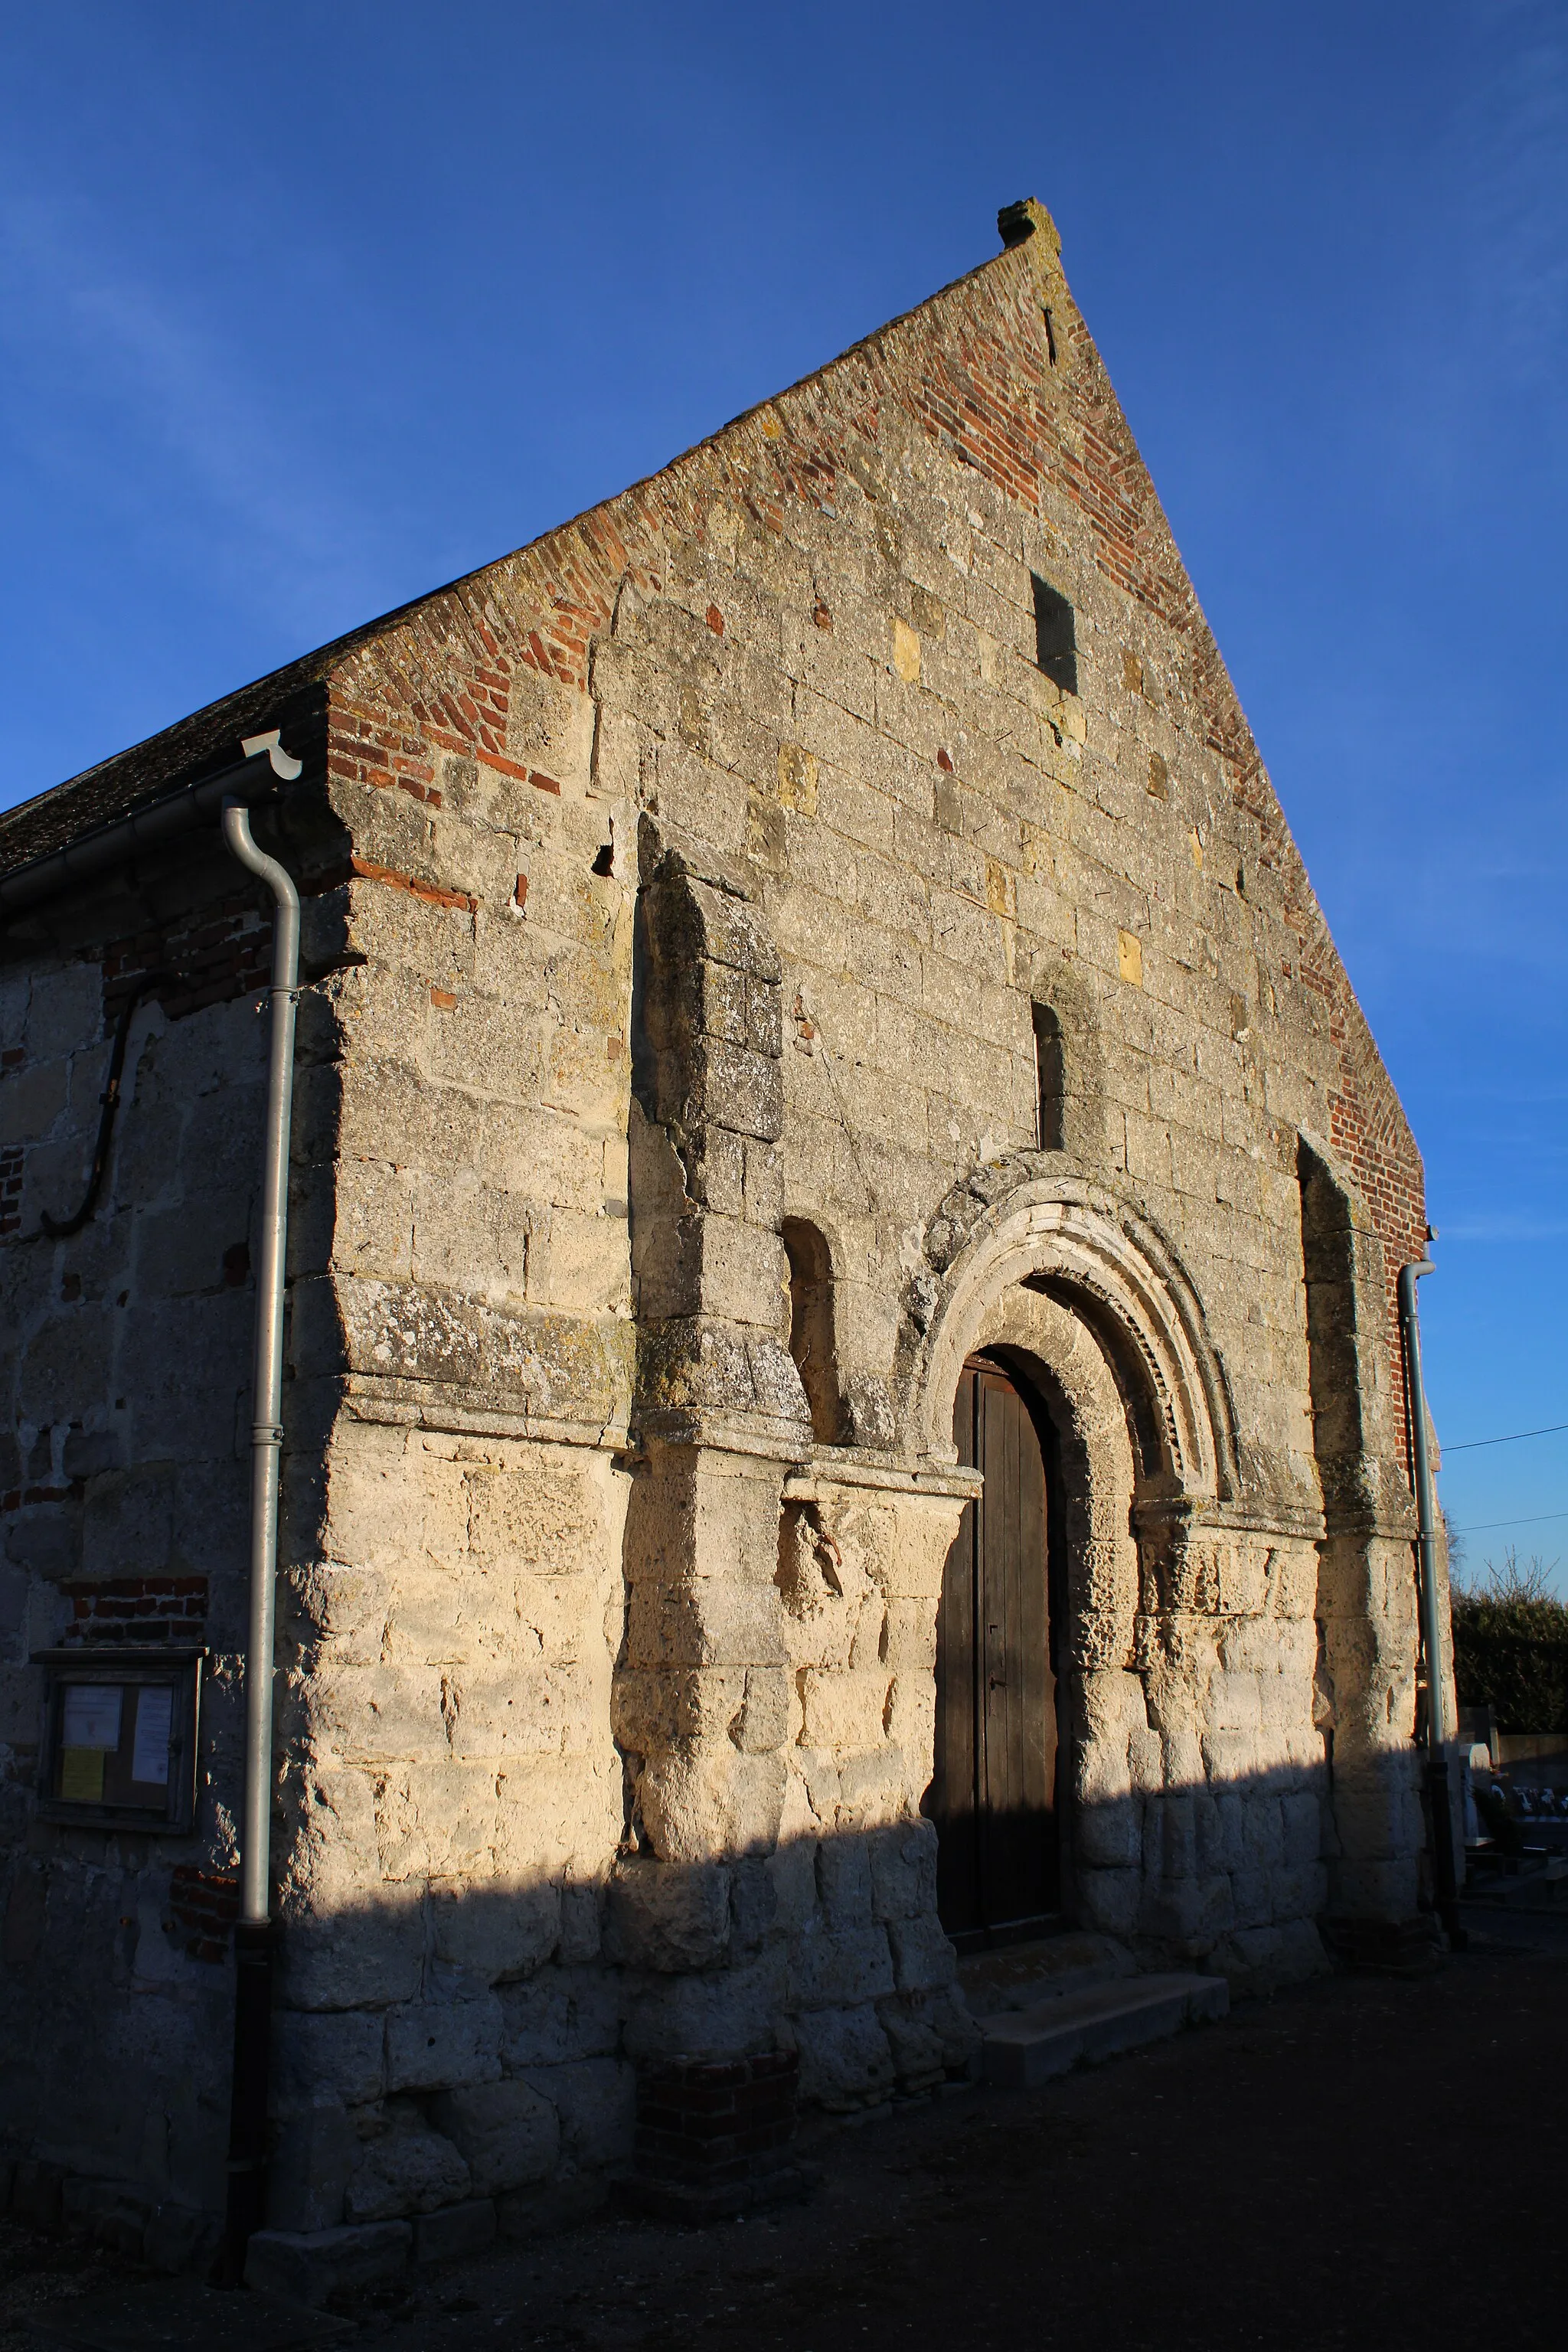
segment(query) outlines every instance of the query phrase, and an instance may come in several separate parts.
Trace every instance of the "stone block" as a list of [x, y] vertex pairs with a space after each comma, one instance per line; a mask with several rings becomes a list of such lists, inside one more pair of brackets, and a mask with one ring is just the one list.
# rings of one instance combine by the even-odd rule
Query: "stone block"
[[1142, 1859], [1142, 1801], [1124, 1796], [1083, 1805], [1075, 1822], [1075, 1853], [1083, 1864], [1098, 1871], [1139, 1865]]
[[160, 1573], [169, 1567], [173, 1524], [174, 1473], [170, 1464], [156, 1464], [127, 1470], [100, 1473], [89, 1481], [83, 1514], [82, 1559], [84, 1575], [91, 1577]]
[[[498, 1773], [494, 1760], [487, 1764], [405, 1765], [376, 1777], [373, 1843], [382, 1882], [394, 1882], [405, 1903], [413, 1904], [425, 1881], [488, 1875], [493, 1869], [507, 1817], [498, 1795]], [[527, 1759], [518, 1759], [527, 1769], [534, 1769]]]
[[1284, 1861], [1289, 1867], [1302, 1868], [1316, 1864], [1321, 1853], [1323, 1824], [1319, 1797], [1310, 1793], [1298, 1793], [1285, 1796], [1281, 1801]]
[[1205, 1730], [1202, 1737], [1203, 1756], [1207, 1776], [1214, 1784], [1242, 1788], [1255, 1778], [1258, 1761], [1257, 1731], [1249, 1729], [1225, 1730], [1217, 1729]]
[[777, 1889], [769, 1865], [772, 1856], [752, 1853], [731, 1864], [731, 1926], [730, 1958], [732, 1965], [756, 1952], [771, 1939], [778, 1913]]
[[774, 1890], [775, 1919], [784, 1929], [793, 1931], [803, 1927], [816, 1910], [816, 1838], [797, 1831], [781, 1836], [776, 1852], [767, 1859], [766, 1867]]
[[885, 1669], [852, 1670], [805, 1668], [800, 1679], [805, 1718], [801, 1743], [814, 1748], [867, 1750], [880, 1746], [884, 1738], [884, 1720], [889, 1703], [890, 1678]]
[[559, 2117], [563, 2152], [580, 2165], [604, 2168], [626, 2161], [632, 2151], [635, 2117], [635, 2074], [630, 2063], [613, 2056], [571, 2062], [555, 2067], [529, 2068], [524, 2079], [552, 2105]]
[[490, 1994], [479, 2000], [417, 2003], [388, 2011], [386, 2022], [386, 2061], [388, 2091], [441, 2090], [496, 2080], [500, 2074], [500, 2053], [502, 2021], [499, 2000]]
[[385, 2221], [310, 2233], [263, 2231], [252, 2235], [247, 2252], [245, 2284], [252, 2289], [311, 2307], [322, 2305], [333, 2293], [359, 2291], [395, 2282], [405, 2272], [413, 2244], [413, 2229], [405, 2221]]
[[794, 1693], [788, 1671], [783, 1666], [752, 1665], [746, 1668], [743, 1702], [729, 1727], [729, 1735], [736, 1747], [745, 1753], [764, 1754], [777, 1750], [787, 1739]]
[[1315, 1862], [1296, 1867], [1286, 1867], [1268, 1873], [1271, 1917], [1280, 1922], [1295, 1919], [1313, 1920], [1324, 1912], [1327, 1903], [1327, 1874], [1323, 1864]]
[[[561, 1893], [561, 1933], [557, 1955], [563, 1967], [579, 1966], [599, 1958], [602, 1943], [603, 1886], [591, 1877], [584, 1884], [563, 1884]], [[603, 1841], [603, 1851], [608, 1853], [611, 1841], [607, 1838]]]
[[1284, 1860], [1284, 1843], [1280, 1800], [1273, 1796], [1259, 1793], [1247, 1795], [1243, 1819], [1243, 1843], [1246, 1866], [1256, 1869], [1279, 1868]]
[[744, 2056], [773, 2047], [788, 1990], [784, 1953], [775, 1946], [749, 1965], [654, 1981], [632, 2000], [624, 2037], [626, 2052], [634, 2058], [680, 2056], [717, 2060]]
[[762, 915], [747, 902], [693, 877], [687, 877], [684, 888], [689, 895], [689, 910], [682, 910], [670, 934], [671, 943], [741, 972], [765, 985], [777, 985], [782, 974], [778, 953]]
[[1237, 1791], [1225, 1792], [1216, 1797], [1199, 1790], [1193, 1798], [1196, 1864], [1200, 1872], [1230, 1871], [1242, 1867], [1244, 1855], [1243, 1825], [1244, 1798]]
[[766, 1142], [777, 1141], [784, 1129], [784, 1099], [781, 1064], [771, 1055], [708, 1037], [693, 1058], [695, 1094], [692, 1108], [696, 1117], [724, 1126], [731, 1131]]
[[561, 2130], [554, 2107], [522, 2080], [504, 2080], [443, 2094], [430, 2104], [430, 2119], [452, 2142], [468, 2164], [474, 2190], [486, 2199], [548, 2178], [558, 2161]]
[[896, 1989], [887, 1928], [877, 1923], [836, 1931], [814, 1919], [793, 1941], [790, 1952], [790, 2005], [805, 2009], [871, 2000]]
[[911, 1794], [905, 1782], [907, 1758], [900, 1748], [885, 1747], [866, 1754], [841, 1759], [838, 1770], [839, 1806], [837, 1818], [840, 1832], [852, 1831], [865, 1833], [888, 1825], [906, 1813]]
[[416, 2219], [413, 2227], [413, 2251], [415, 2263], [420, 2266], [467, 2259], [485, 2252], [494, 2242], [497, 2231], [496, 2206], [492, 2199], [482, 2196]]
[[617, 1978], [611, 1970], [588, 1966], [544, 1969], [526, 1983], [502, 1987], [499, 1994], [502, 2011], [501, 2058], [509, 2073], [583, 2057], [612, 2054], [617, 2047], [620, 2034], [621, 1991]]
[[223, 2221], [217, 2213], [167, 2200], [155, 2208], [146, 2225], [142, 2257], [151, 2270], [171, 2275], [189, 2274], [208, 2278], [216, 2264], [223, 2243]]
[[58, 1062], [23, 1069], [9, 1076], [0, 1097], [0, 1146], [32, 1140], [47, 1134], [66, 1108], [68, 1094], [67, 1069]]
[[817, 1895], [829, 1926], [834, 1929], [869, 1923], [873, 1911], [873, 1882], [869, 1839], [850, 1834], [822, 1839], [816, 1850], [816, 1876]]
[[1167, 1880], [1190, 1876], [1194, 1869], [1196, 1841], [1194, 1800], [1186, 1797], [1163, 1796], [1145, 1800], [1143, 1850], [1144, 1869], [1151, 1877]]
[[433, 1887], [428, 1900], [437, 1957], [491, 1983], [526, 1974], [550, 1958], [561, 1939], [562, 1894], [555, 1883], [513, 1885], [481, 1879], [460, 1887]]
[[878, 2003], [878, 2015], [889, 2045], [900, 2091], [907, 2095], [929, 2089], [943, 2079], [948, 2068], [942, 2036], [924, 2015], [921, 2001], [899, 1995]]
[[384, 2133], [368, 2143], [346, 2189], [346, 2212], [351, 2222], [376, 2221], [434, 2210], [468, 2197], [471, 2184], [468, 2168], [452, 2141], [401, 2116]]
[[1268, 1869], [1243, 1867], [1229, 1874], [1232, 1895], [1234, 1925], [1241, 1929], [1268, 1925], [1274, 1916], [1272, 1877]]
[[152, 2210], [147, 2200], [136, 2196], [124, 2182], [68, 2176], [62, 2185], [60, 2217], [65, 2227], [87, 2233], [98, 2242], [139, 2262]]
[[338, 2226], [342, 2221], [345, 2192], [361, 2158], [361, 2145], [340, 2098], [320, 2095], [279, 2126], [268, 2170], [267, 2225], [272, 2229], [295, 2233], [308, 2233]]
[[886, 1929], [891, 1950], [896, 1985], [900, 1993], [921, 1994], [937, 1991], [954, 1981], [957, 1958], [952, 1945], [933, 1913], [891, 1922]]
[[418, 1990], [424, 1968], [424, 1925], [416, 1906], [383, 1903], [374, 1910], [290, 1916], [282, 1946], [281, 1989], [286, 1999], [299, 2009], [345, 2011], [397, 1999], [407, 2000]]
[[[67, 965], [36, 982], [29, 993], [26, 1015], [25, 1039], [27, 1059], [34, 1064], [48, 1063], [82, 1050], [98, 1047], [103, 1034], [103, 983], [100, 971], [91, 962]], [[95, 1089], [103, 1080], [95, 1069], [90, 1083]]]
[[47, 1507], [27, 1512], [15, 1520], [5, 1535], [5, 1556], [22, 1574], [58, 1584], [79, 1571], [81, 1532], [79, 1515], [74, 1511]]
[[1144, 1887], [1141, 1871], [1136, 1869], [1083, 1868], [1078, 1873], [1078, 1892], [1082, 1923], [1118, 1938], [1126, 1939], [1135, 1932]]
[[352, 1666], [324, 1660], [310, 1683], [310, 1702], [317, 1736], [345, 1759], [372, 1766], [407, 1761], [429, 1765], [445, 1761], [451, 1752], [444, 1707], [446, 1680], [439, 1666], [413, 1664]]
[[794, 2024], [800, 2062], [799, 2093], [801, 2099], [837, 2112], [847, 2112], [884, 2099], [895, 2085], [896, 2071], [892, 2050], [875, 2007], [867, 2001], [854, 2006], [816, 2010], [797, 2019]]
[[552, 1666], [526, 1657], [499, 1670], [450, 1666], [441, 1676], [447, 1748], [458, 1762], [472, 1762], [486, 1759], [584, 1751], [595, 1742], [603, 1699], [592, 1668], [572, 1664]]
[[323, 2097], [334, 2097], [345, 2105], [361, 2105], [380, 2098], [384, 2087], [385, 2021], [382, 2011], [311, 2012], [280, 2010], [273, 2018], [274, 2090], [279, 2111], [308, 2105]]
[[631, 1966], [665, 1972], [708, 1968], [725, 1951], [730, 1937], [730, 1871], [721, 1864], [662, 1863], [648, 1856], [620, 1861], [609, 1884], [605, 1938], [610, 1957]]

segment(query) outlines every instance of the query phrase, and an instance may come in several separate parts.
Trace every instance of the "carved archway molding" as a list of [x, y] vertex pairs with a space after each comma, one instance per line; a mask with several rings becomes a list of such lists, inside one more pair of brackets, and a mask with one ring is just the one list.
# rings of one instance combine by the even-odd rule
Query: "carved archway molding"
[[927, 1229], [927, 1265], [913, 1285], [915, 1311], [926, 1327], [913, 1371], [919, 1450], [939, 1461], [952, 1461], [952, 1405], [963, 1364], [1005, 1290], [1027, 1284], [1062, 1299], [1089, 1325], [1110, 1359], [1122, 1390], [1145, 1494], [1154, 1487], [1194, 1504], [1234, 1504], [1239, 1490], [1234, 1415], [1222, 1369], [1194, 1291], [1174, 1253], [1152, 1224], [1110, 1193], [1074, 1177], [1037, 1173], [1038, 1155], [1019, 1155], [1022, 1164], [1001, 1163], [948, 1196]]

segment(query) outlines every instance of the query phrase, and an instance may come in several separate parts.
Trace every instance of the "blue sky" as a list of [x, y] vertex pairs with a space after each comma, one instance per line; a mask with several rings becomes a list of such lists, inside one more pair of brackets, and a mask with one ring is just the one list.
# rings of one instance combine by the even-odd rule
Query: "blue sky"
[[[0, 18], [0, 806], [28, 795], [313, 644], [513, 546], [639, 476], [994, 251], [996, 205], [1033, 192], [1056, 213], [1070, 278], [1110, 368], [1426, 1156], [1439, 1272], [1423, 1286], [1429, 1383], [1449, 1443], [1568, 1420], [1568, 1088], [1563, 696], [1568, 476], [1568, 7], [1531, 0], [1359, 0], [1358, 5], [1047, 5], [544, 9], [470, 0], [262, 0], [251, 8], [56, 0]], [[1508, 1543], [1568, 1561], [1568, 1435], [1450, 1454], [1443, 1493], [1476, 1563]]]

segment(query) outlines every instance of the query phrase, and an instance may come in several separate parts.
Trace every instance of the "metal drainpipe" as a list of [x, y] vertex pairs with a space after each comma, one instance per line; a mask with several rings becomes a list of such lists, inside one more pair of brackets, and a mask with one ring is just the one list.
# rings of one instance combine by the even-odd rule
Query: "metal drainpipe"
[[1397, 1282], [1398, 1310], [1405, 1360], [1406, 1388], [1418, 1520], [1419, 1586], [1422, 1630], [1427, 1673], [1426, 1767], [1436, 1907], [1452, 1949], [1464, 1949], [1467, 1938], [1458, 1916], [1457, 1875], [1445, 1743], [1446, 1724], [1441, 1664], [1441, 1633], [1436, 1582], [1436, 1510], [1431, 1472], [1415, 1284], [1436, 1268], [1426, 1257], [1402, 1266]]
[[253, 1397], [250, 1589], [245, 1675], [245, 1768], [241, 1823], [240, 1916], [236, 1931], [237, 1978], [226, 2219], [226, 2274], [237, 2284], [243, 2273], [247, 2241], [265, 2221], [273, 1940], [269, 1907], [269, 1850], [275, 1601], [281, 1443], [282, 1334], [287, 1208], [300, 929], [299, 893], [285, 868], [254, 844], [245, 803], [229, 797], [221, 812], [224, 838], [235, 858], [270, 887], [275, 901], [269, 1045]]

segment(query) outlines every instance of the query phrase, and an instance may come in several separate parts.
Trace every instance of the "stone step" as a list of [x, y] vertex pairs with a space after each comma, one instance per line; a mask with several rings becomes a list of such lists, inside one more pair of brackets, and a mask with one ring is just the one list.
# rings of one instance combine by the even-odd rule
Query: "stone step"
[[1136, 1969], [1131, 1954], [1109, 1937], [1085, 1932], [1068, 1932], [967, 1956], [959, 1961], [958, 1977], [970, 2013], [976, 2020], [1037, 2006], [1041, 2000], [1133, 1974]]
[[1181, 1973], [1117, 1979], [1045, 2000], [1027, 2010], [999, 2014], [981, 2021], [985, 2080], [1001, 2087], [1035, 2087], [1082, 2063], [1094, 2063], [1175, 2032], [1186, 2025], [1222, 2018], [1229, 2010], [1228, 1986], [1222, 1978]]
[[1555, 1910], [1568, 1907], [1568, 1858], [1554, 1855], [1543, 1864], [1531, 1861], [1515, 1874], [1468, 1875], [1460, 1900], [1490, 1908], [1529, 1910]]

